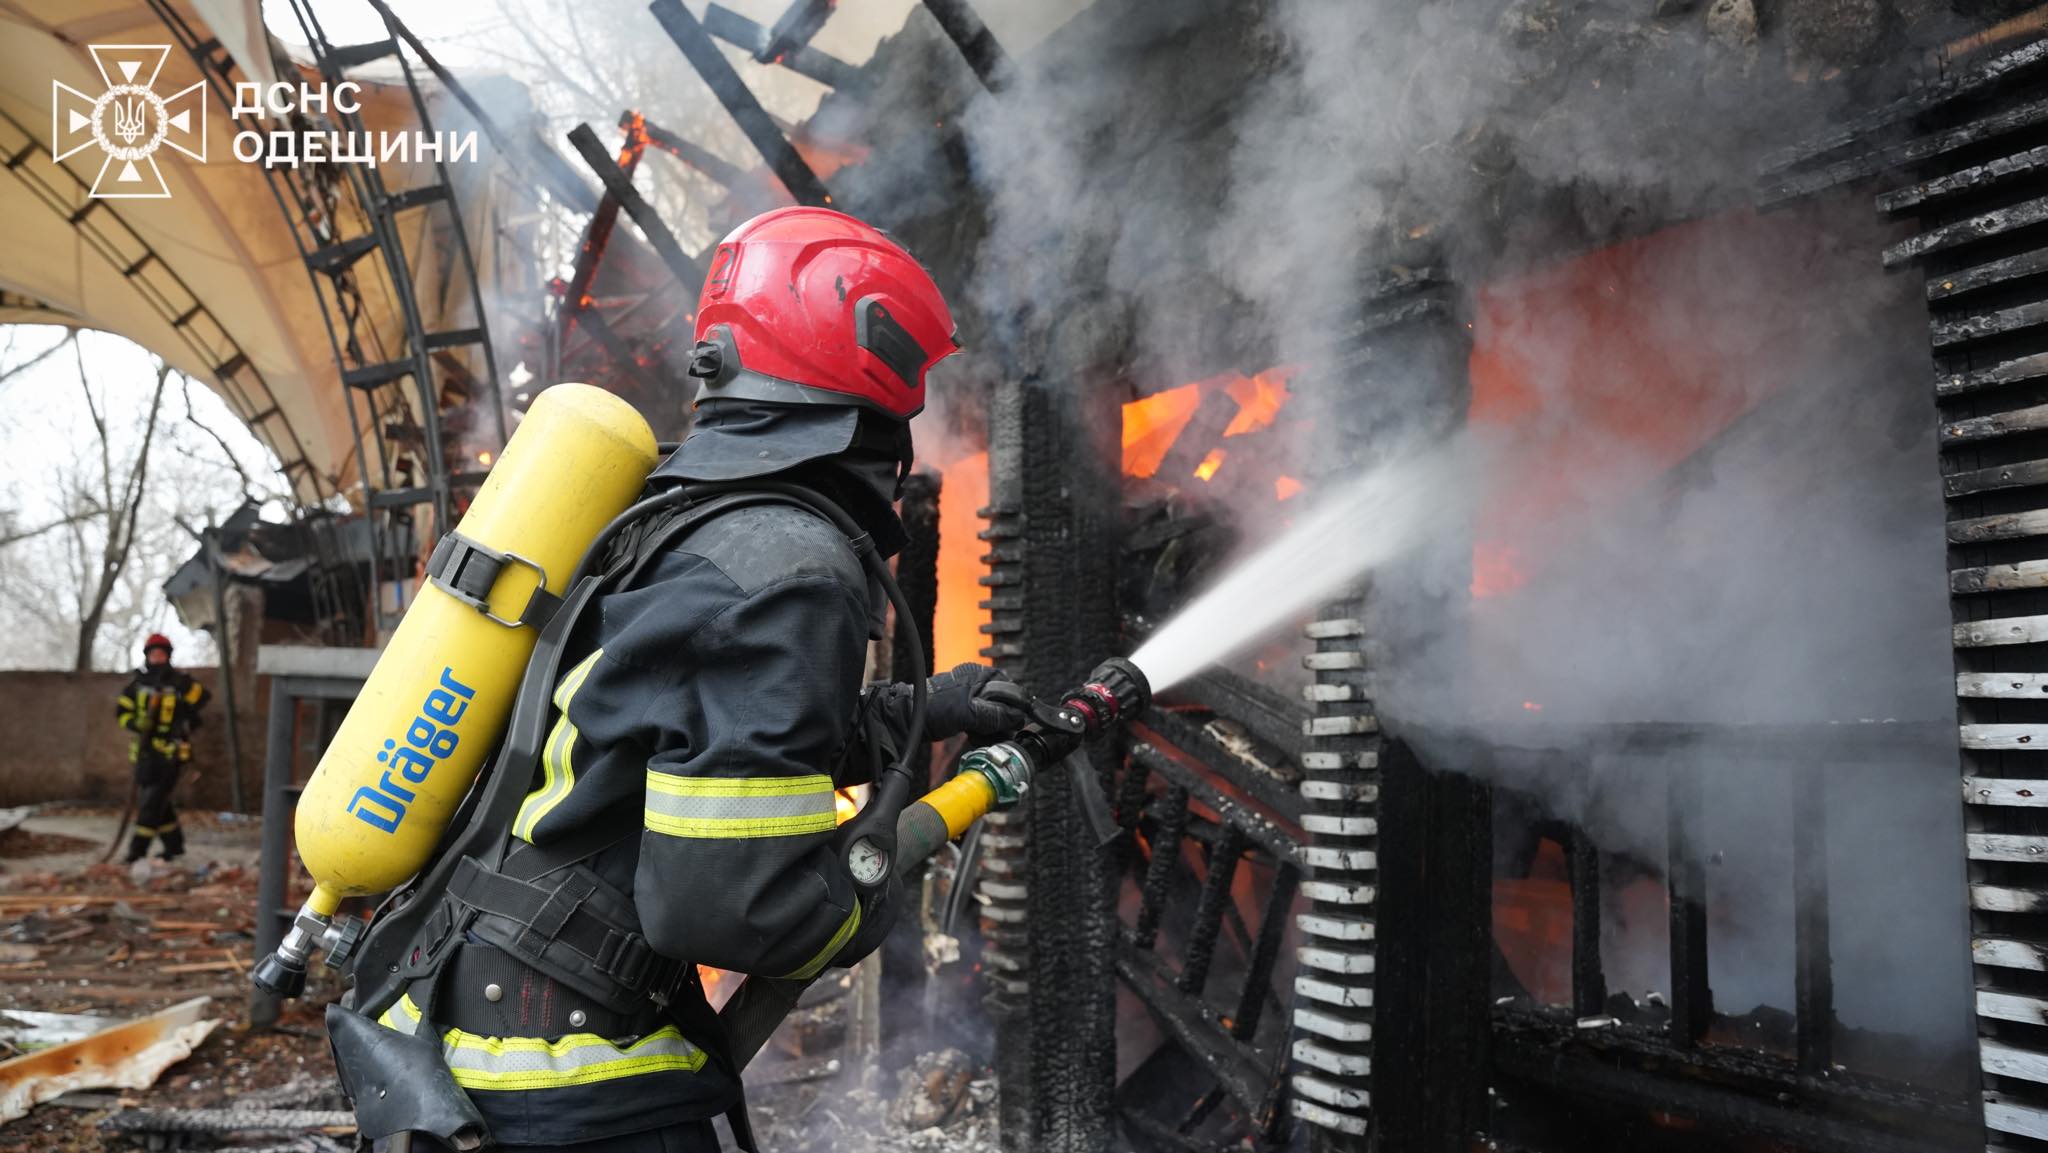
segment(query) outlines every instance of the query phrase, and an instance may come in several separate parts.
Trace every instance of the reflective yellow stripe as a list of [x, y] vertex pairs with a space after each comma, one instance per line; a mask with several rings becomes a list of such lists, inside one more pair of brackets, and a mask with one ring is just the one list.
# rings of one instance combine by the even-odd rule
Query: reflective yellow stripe
[[154, 837], [158, 831], [155, 827], [143, 826], [138, 824], [133, 827], [133, 834], [147, 838]]
[[204, 691], [203, 685], [195, 681], [191, 685], [184, 695], [188, 703], [197, 704]]
[[858, 929], [861, 921], [861, 908], [857, 901], [855, 907], [821, 951], [801, 968], [789, 974], [785, 979], [794, 980], [807, 980], [817, 975], [826, 966]]
[[[457, 1083], [465, 1089], [508, 1091], [560, 1088], [666, 1071], [696, 1072], [706, 1064], [708, 1054], [685, 1039], [676, 1027], [670, 1024], [622, 1048], [597, 1034], [571, 1033], [551, 1041], [543, 1038], [492, 1038], [449, 1029], [442, 1038], [443, 1057]], [[379, 1018], [380, 1024], [409, 1035], [416, 1033], [422, 1020], [420, 1011], [407, 994]]]
[[558, 684], [553, 701], [560, 715], [545, 745], [543, 760], [544, 776], [542, 784], [529, 794], [515, 820], [514, 835], [530, 841], [535, 825], [567, 797], [574, 785], [573, 747], [579, 735], [577, 728], [570, 720], [568, 710], [576, 694], [604, 652], [600, 647], [567, 673]]
[[837, 824], [831, 777], [818, 774], [789, 777], [729, 778], [680, 777], [657, 769], [648, 770], [644, 820], [646, 829], [671, 836], [707, 839], [739, 839], [800, 835], [832, 831]]
[[157, 833], [163, 834], [179, 830], [179, 824], [175, 821], [167, 824], [157, 827]]

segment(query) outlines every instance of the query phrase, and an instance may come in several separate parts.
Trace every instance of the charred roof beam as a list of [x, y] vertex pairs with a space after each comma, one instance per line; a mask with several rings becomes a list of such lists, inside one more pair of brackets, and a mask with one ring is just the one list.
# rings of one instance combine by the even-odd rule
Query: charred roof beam
[[924, 0], [925, 6], [960, 50], [977, 77], [989, 92], [1000, 92], [1007, 85], [1011, 71], [1009, 57], [968, 0]]
[[705, 28], [678, 0], [653, 0], [650, 11], [798, 203], [810, 206], [828, 206], [832, 200], [825, 186], [735, 72]]
[[650, 203], [645, 200], [633, 186], [632, 179], [606, 150], [589, 124], [582, 123], [569, 133], [569, 141], [603, 185], [607, 196], [615, 200], [637, 225], [678, 282], [692, 291], [704, 282], [706, 272], [684, 250]]
[[683, 162], [728, 189], [739, 187], [745, 178], [745, 172], [736, 165], [656, 124], [645, 122], [644, 129], [649, 143]]
[[[767, 28], [730, 9], [714, 3], [706, 9], [702, 25], [712, 36], [740, 47], [761, 63], [778, 64], [798, 74], [842, 92], [847, 92], [861, 87], [861, 71], [854, 66], [808, 45], [809, 35], [778, 45], [777, 34], [783, 22], [779, 21], [776, 29]], [[801, 0], [791, 10], [807, 6]]]

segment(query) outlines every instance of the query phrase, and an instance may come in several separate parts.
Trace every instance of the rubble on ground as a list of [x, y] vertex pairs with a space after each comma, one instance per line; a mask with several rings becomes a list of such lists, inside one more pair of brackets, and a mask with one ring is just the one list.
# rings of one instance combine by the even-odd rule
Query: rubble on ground
[[[187, 811], [188, 855], [174, 864], [152, 858], [139, 869], [99, 862], [121, 813], [113, 806], [43, 806], [0, 834], [0, 982], [7, 989], [0, 1021], [0, 1060], [122, 1025], [204, 997], [203, 1021], [216, 1021], [186, 1055], [164, 1066], [147, 1087], [68, 1093], [34, 1107], [26, 1116], [0, 1126], [0, 1153], [78, 1153], [162, 1147], [163, 1131], [138, 1127], [192, 1111], [262, 1107], [331, 1112], [342, 1108], [320, 1022], [323, 997], [287, 1006], [278, 1031], [250, 1031], [247, 971], [253, 954], [258, 826], [248, 819]], [[241, 1135], [217, 1130], [203, 1139], [169, 1138], [173, 1147], [293, 1149], [324, 1153], [350, 1146], [321, 1131], [287, 1136], [256, 1130]]]

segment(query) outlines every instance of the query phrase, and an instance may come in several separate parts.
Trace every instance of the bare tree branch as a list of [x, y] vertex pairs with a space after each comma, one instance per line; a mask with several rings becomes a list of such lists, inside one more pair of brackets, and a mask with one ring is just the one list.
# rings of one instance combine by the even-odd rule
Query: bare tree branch
[[74, 511], [56, 520], [32, 529], [11, 531], [0, 533], [0, 548], [38, 537], [46, 533], [90, 519], [98, 513], [96, 509], [87, 508]]
[[[78, 329], [69, 329], [66, 337], [21, 363], [0, 371], [0, 386], [40, 364], [61, 350], [68, 344], [75, 348], [77, 344]], [[7, 350], [11, 351], [13, 344], [12, 332]]]
[[[107, 424], [93, 398], [89, 382], [83, 385], [96, 429], [100, 435], [102, 460], [106, 466], [103, 484], [108, 512], [107, 532], [96, 580], [89, 602], [82, 598], [74, 668], [86, 672], [92, 667], [93, 646], [110, 600], [129, 561], [136, 538], [138, 516], [145, 492], [150, 453], [159, 421], [163, 398], [172, 369], [168, 362], [158, 360], [156, 385], [135, 460], [122, 484], [119, 498], [115, 497]], [[85, 367], [81, 355], [80, 366], [82, 375]]]

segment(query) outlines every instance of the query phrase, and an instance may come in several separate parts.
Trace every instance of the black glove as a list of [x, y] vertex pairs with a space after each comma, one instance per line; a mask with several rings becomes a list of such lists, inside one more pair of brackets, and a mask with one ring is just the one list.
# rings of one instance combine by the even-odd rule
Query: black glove
[[[924, 740], [940, 741], [963, 733], [981, 741], [1008, 736], [1029, 721], [1029, 695], [1001, 670], [974, 663], [965, 663], [929, 679], [929, 698]], [[914, 691], [910, 684], [896, 683], [878, 687], [868, 695], [871, 714], [899, 743], [908, 730], [914, 704]]]

